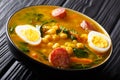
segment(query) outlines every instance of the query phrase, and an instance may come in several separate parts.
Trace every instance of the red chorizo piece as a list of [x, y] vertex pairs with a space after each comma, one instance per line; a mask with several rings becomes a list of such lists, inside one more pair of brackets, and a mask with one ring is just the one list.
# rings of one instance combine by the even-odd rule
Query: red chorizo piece
[[58, 48], [54, 49], [50, 54], [49, 57], [49, 61], [53, 66], [61, 68], [68, 68], [70, 63], [70, 58], [67, 52], [64, 48]]
[[64, 18], [66, 15], [66, 9], [64, 8], [57, 8], [52, 11], [52, 15], [53, 17]]
[[84, 19], [80, 25], [83, 29], [88, 30], [94, 30], [93, 26], [89, 23], [86, 21]]

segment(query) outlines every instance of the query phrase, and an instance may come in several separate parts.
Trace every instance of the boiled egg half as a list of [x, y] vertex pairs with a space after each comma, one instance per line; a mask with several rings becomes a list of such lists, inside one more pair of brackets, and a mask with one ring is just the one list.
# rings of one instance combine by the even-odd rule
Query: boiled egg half
[[36, 45], [40, 44], [41, 40], [41, 34], [39, 30], [33, 26], [31, 25], [18, 25], [17, 27], [16, 25], [15, 31], [18, 36], [23, 40], [28, 43], [32, 45]]
[[94, 50], [100, 53], [104, 53], [104, 52], [108, 51], [111, 45], [111, 41], [109, 37], [104, 34], [100, 33], [101, 32], [92, 31], [90, 33], [89, 31], [88, 38], [88, 43], [89, 47], [90, 47]]

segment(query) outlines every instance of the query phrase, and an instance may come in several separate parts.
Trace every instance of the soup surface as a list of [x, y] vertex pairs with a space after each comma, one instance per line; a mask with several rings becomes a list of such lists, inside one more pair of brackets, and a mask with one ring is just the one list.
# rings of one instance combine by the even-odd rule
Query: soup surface
[[92, 20], [89, 18], [77, 12], [68, 9], [55, 6], [31, 6], [33, 7], [28, 7], [21, 10], [16, 13], [11, 17], [9, 22], [8, 25], [8, 29], [10, 37], [13, 42], [22, 52], [35, 60], [36, 60], [47, 65], [59, 68], [68, 69], [85, 69], [89, 68], [94, 67], [100, 64], [107, 58], [110, 53], [111, 45], [111, 41], [109, 37], [102, 28]]

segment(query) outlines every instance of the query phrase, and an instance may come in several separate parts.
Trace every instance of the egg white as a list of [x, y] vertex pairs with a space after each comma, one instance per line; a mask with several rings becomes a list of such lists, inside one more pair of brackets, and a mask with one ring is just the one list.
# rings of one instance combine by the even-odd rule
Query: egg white
[[[92, 32], [89, 32], [88, 37], [88, 45], [94, 50], [98, 52], [103, 53], [109, 50], [109, 49], [111, 45], [111, 41], [109, 37], [99, 32], [94, 31], [90, 31]], [[108, 46], [104, 48], [98, 47], [93, 44], [92, 40], [94, 36], [98, 36], [101, 37], [107, 41], [108, 45]]]
[[[31, 25], [18, 25], [17, 27], [16, 25], [15, 31], [18, 36], [23, 40], [28, 43], [32, 45], [36, 45], [40, 44], [41, 40], [41, 34], [39, 30], [33, 26]], [[35, 31], [35, 33], [36, 31], [39, 36], [39, 39], [35, 41], [31, 41], [26, 38], [26, 36], [22, 35], [22, 30], [29, 30], [27, 29], [31, 29]]]

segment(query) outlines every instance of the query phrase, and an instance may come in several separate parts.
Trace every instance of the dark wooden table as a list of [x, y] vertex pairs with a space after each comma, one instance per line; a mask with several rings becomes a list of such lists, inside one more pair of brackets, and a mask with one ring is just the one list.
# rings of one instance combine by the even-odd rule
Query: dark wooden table
[[[40, 80], [40, 76], [36, 76], [33, 72], [19, 62], [12, 56], [7, 44], [6, 40], [5, 29], [6, 23], [11, 14], [12, 14], [16, 11], [24, 7], [34, 5], [54, 5], [61, 6], [65, 7], [70, 8], [83, 13], [87, 15], [95, 20], [103, 26], [110, 35], [112, 39], [113, 45], [113, 51], [112, 55], [107, 63], [101, 68], [99, 72], [98, 73], [96, 69], [96, 73], [91, 73], [89, 77], [86, 75], [84, 79], [81, 79], [81, 77], [78, 77], [79, 80], [90, 80], [92, 79], [97, 80], [101, 79], [102, 80], [120, 80], [120, 34], [120, 0], [0, 0], [0, 79], [3, 80]], [[65, 76], [60, 76], [63, 77]], [[69, 80], [69, 77], [68, 78]]]

